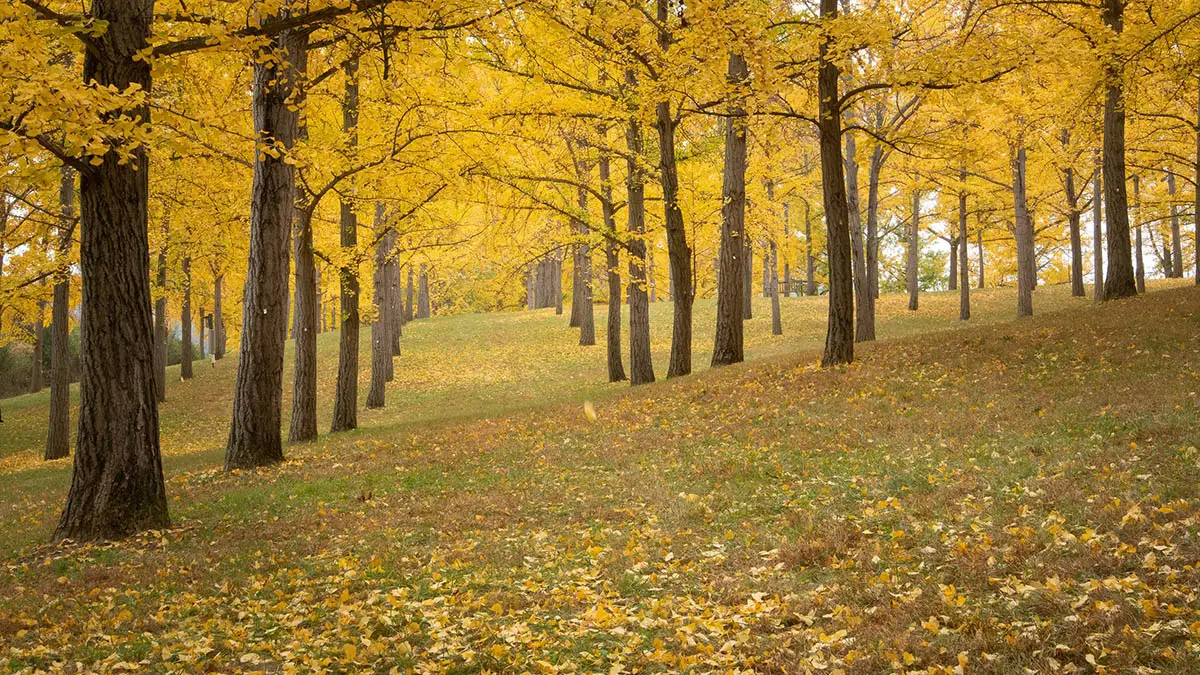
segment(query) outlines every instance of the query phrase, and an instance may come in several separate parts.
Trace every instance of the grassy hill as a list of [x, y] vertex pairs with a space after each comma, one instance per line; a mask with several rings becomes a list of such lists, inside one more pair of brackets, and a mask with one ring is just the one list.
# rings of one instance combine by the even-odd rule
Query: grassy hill
[[[1200, 670], [1199, 539], [1200, 290], [1165, 287], [1144, 297], [1096, 308], [1057, 286], [1037, 290], [1034, 319], [1010, 323], [1016, 303], [1010, 290], [973, 293], [975, 321], [960, 325], [955, 294], [925, 294], [921, 312], [908, 313], [900, 296], [880, 298], [879, 343], [862, 348], [857, 364], [826, 372], [815, 367], [824, 333], [824, 299], [785, 299], [783, 337], [770, 336], [768, 306], [759, 299], [747, 333], [748, 363], [638, 389], [604, 383], [603, 347], [579, 348], [564, 318], [547, 311], [437, 318], [409, 325], [385, 410], [360, 413], [361, 430], [292, 448], [283, 467], [228, 475], [219, 470], [231, 402], [234, 360], [198, 368], [195, 381], [170, 383], [161, 417], [174, 529], [119, 544], [60, 548], [44, 546], [65, 493], [70, 463], [38, 461], [46, 394], [5, 400], [0, 458], [0, 669], [46, 669], [80, 662], [93, 669], [140, 668], [175, 671], [404, 670], [451, 672], [876, 672], [1162, 671]], [[320, 426], [327, 429], [335, 367], [336, 335], [320, 339]], [[665, 374], [670, 306], [660, 302], [651, 313], [657, 373]], [[714, 306], [697, 304], [696, 366], [707, 364]], [[595, 401], [597, 421], [583, 416], [582, 399]]]

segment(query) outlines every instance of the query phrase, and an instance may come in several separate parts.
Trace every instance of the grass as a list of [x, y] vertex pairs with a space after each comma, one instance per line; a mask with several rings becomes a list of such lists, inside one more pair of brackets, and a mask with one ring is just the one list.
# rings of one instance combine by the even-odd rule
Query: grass
[[[973, 293], [973, 322], [957, 323], [957, 294], [926, 294], [920, 312], [908, 313], [900, 295], [880, 298], [879, 343], [861, 347], [859, 363], [830, 371], [814, 368], [825, 333], [822, 298], [784, 299], [785, 337], [771, 337], [768, 305], [758, 299], [746, 332], [749, 363], [632, 390], [604, 383], [603, 347], [577, 348], [575, 333], [550, 311], [444, 317], [409, 325], [385, 410], [360, 412], [360, 430], [292, 448], [284, 466], [228, 475], [219, 470], [231, 399], [234, 360], [198, 367], [195, 381], [170, 383], [161, 429], [174, 529], [107, 546], [46, 546], [69, 479], [69, 461], [39, 462], [46, 394], [5, 400], [0, 460], [0, 670], [147, 669], [159, 671], [413, 670], [444, 672], [954, 672], [1195, 672], [1200, 666], [1197, 415], [1200, 349], [1200, 290], [1162, 286], [1148, 296], [1097, 308], [1056, 286], [1037, 290], [1034, 319], [1011, 323], [1016, 299], [1004, 288]], [[320, 338], [320, 425], [328, 428], [337, 336]], [[660, 302], [651, 310], [656, 370], [662, 376], [669, 344], [670, 305]], [[714, 306], [697, 302], [695, 366], [707, 365]], [[593, 424], [582, 414], [582, 399], [594, 400], [599, 416]]]

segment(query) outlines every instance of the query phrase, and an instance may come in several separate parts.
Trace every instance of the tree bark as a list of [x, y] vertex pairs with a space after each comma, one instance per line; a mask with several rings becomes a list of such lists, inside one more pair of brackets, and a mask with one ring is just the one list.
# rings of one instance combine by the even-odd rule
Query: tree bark
[[953, 291], [958, 290], [957, 286], [958, 268], [958, 260], [957, 251], [959, 247], [957, 236], [951, 236], [949, 240], [951, 251], [949, 258], [948, 290]]
[[249, 263], [244, 290], [240, 356], [234, 394], [233, 415], [225, 459], [226, 470], [249, 468], [276, 463], [283, 460], [281, 432], [281, 395], [284, 349], [288, 325], [289, 236], [294, 214], [295, 174], [289, 155], [299, 132], [299, 112], [292, 103], [306, 67], [307, 33], [290, 29], [271, 40], [274, 47], [283, 52], [281, 60], [255, 58], [252, 107], [257, 142], [252, 189]]
[[189, 257], [185, 256], [182, 261], [182, 270], [184, 290], [181, 312], [181, 379], [193, 379], [192, 361], [193, 357], [192, 351], [191, 332], [192, 325], [191, 304], [191, 262]]
[[56, 272], [53, 293], [51, 336], [50, 408], [47, 438], [43, 458], [50, 460], [68, 457], [70, 450], [70, 399], [69, 300], [71, 271], [68, 265], [72, 237], [74, 229], [75, 174], [71, 168], [64, 166], [61, 170], [59, 195], [60, 215], [58, 230], [59, 238], [55, 261], [59, 268]]
[[[819, 117], [818, 122], [822, 180], [827, 236], [827, 261], [829, 273], [829, 304], [826, 342], [821, 364], [825, 367], [852, 362], [854, 358], [854, 301], [852, 259], [847, 200], [841, 144], [841, 114], [838, 89], [839, 70], [830, 53], [834, 46], [834, 38], [827, 34], [820, 43], [818, 79]], [[837, 0], [820, 0], [820, 18], [828, 20], [836, 19], [838, 13]]]
[[911, 216], [907, 232], [906, 255], [906, 280], [908, 295], [908, 309], [915, 312], [918, 308], [919, 298], [919, 250], [920, 192], [919, 188], [914, 188], [912, 199], [912, 207]]
[[[749, 316], [748, 306], [752, 293], [752, 272], [748, 259], [743, 258], [751, 249], [744, 229], [745, 215], [746, 130], [744, 111], [738, 102], [730, 106], [729, 115], [725, 120], [722, 215], [716, 327], [711, 366], [719, 366], [742, 362], [744, 357], [743, 320]], [[748, 77], [747, 64], [741, 54], [731, 53], [728, 60], [727, 82], [734, 87], [742, 85]]]
[[295, 257], [294, 281], [295, 295], [293, 324], [295, 337], [294, 344], [293, 390], [288, 443], [301, 443], [313, 440], [317, 437], [316, 411], [317, 407], [317, 349], [316, 342], [318, 318], [316, 272], [313, 245], [312, 216], [315, 205], [309, 204], [307, 197], [298, 196], [296, 212], [293, 253]]
[[1032, 222], [1028, 210], [1026, 178], [1026, 148], [1022, 146], [1017, 150], [1013, 163], [1014, 226], [1017, 254], [1018, 276], [1018, 289], [1017, 318], [1033, 315], [1032, 293], [1036, 280], [1036, 271], [1034, 265], [1034, 242]]
[[[627, 174], [626, 191], [627, 231], [629, 235], [629, 284], [628, 288], [630, 336], [630, 384], [634, 386], [655, 382], [655, 376], [651, 354], [649, 327], [649, 307], [647, 277], [647, 254], [644, 236], [645, 231], [644, 174], [641, 165], [643, 149], [642, 130], [635, 111], [631, 111], [626, 128], [626, 143], [628, 152], [626, 158]], [[636, 88], [636, 80], [632, 70], [627, 69], [625, 73], [627, 88]]]
[[[678, 177], [675, 153], [675, 121], [672, 116], [670, 102], [663, 99], [656, 105], [656, 127], [659, 139], [660, 182], [662, 187], [664, 210], [664, 224], [666, 229], [674, 314], [671, 351], [667, 378], [686, 375], [691, 372], [692, 313], [695, 291], [692, 275], [692, 254], [687, 241], [682, 212], [678, 204]], [[671, 43], [668, 25], [670, 0], [656, 0], [657, 19], [660, 27], [658, 38], [660, 48], [665, 55]]]
[[375, 268], [373, 280], [374, 303], [376, 307], [376, 318], [371, 327], [371, 372], [370, 385], [365, 406], [372, 409], [381, 408], [385, 405], [385, 384], [388, 379], [388, 366], [392, 358], [389, 330], [391, 321], [388, 312], [388, 288], [390, 281], [387, 276], [391, 239], [386, 231], [387, 227], [384, 204], [378, 201], [375, 206], [375, 218], [374, 229], [377, 240], [375, 255]]
[[[1105, 201], [1107, 205], [1107, 227], [1108, 269], [1104, 286], [1104, 300], [1113, 300], [1137, 295], [1138, 291], [1133, 268], [1130, 241], [1130, 229], [1126, 190], [1125, 149], [1125, 117], [1123, 76], [1115, 54], [1107, 70], [1107, 81], [1103, 128], [1103, 165]], [[1126, 0], [1104, 0], [1103, 17], [1106, 25], [1118, 35], [1122, 32], [1124, 4]]]
[[[158, 413], [155, 391], [153, 324], [148, 263], [147, 215], [149, 159], [145, 146], [133, 147], [131, 161], [120, 161], [116, 150], [108, 150], [99, 166], [91, 166], [81, 175], [81, 268], [82, 278], [80, 414], [76, 456], [68, 500], [54, 534], [55, 539], [93, 540], [121, 538], [141, 530], [170, 526], [160, 455]], [[148, 49], [153, 10], [153, 0], [94, 0], [88, 17], [106, 25], [106, 30], [93, 36], [84, 58], [84, 82], [125, 92], [131, 86], [150, 92], [152, 72], [148, 61], [138, 57]], [[149, 110], [144, 105], [108, 113], [149, 125]]]
[[781, 319], [781, 311], [779, 293], [779, 282], [777, 252], [775, 241], [771, 240], [769, 244], [769, 262], [770, 278], [769, 276], [772, 319], [772, 335], [783, 335]]
[[610, 170], [610, 160], [608, 154], [602, 153], [599, 160], [599, 176], [601, 184], [601, 195], [602, 215], [605, 229], [611, 236], [607, 239], [605, 248], [606, 260], [606, 273], [608, 288], [608, 304], [606, 338], [606, 346], [608, 377], [609, 382], [619, 382], [627, 379], [624, 368], [621, 350], [621, 315], [622, 309], [618, 246], [616, 240], [616, 229]]
[[753, 292], [753, 245], [747, 236], [743, 232], [743, 280], [742, 293], [743, 297], [742, 310], [742, 320], [749, 320], [753, 318], [752, 306]]

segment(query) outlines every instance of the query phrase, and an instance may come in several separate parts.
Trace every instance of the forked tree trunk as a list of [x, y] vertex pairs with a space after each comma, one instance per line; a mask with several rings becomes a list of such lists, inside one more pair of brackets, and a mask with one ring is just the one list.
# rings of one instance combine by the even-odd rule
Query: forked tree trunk
[[[1107, 206], [1107, 227], [1108, 269], [1104, 286], [1104, 300], [1113, 300], [1136, 295], [1138, 291], [1133, 268], [1130, 241], [1130, 229], [1126, 190], [1125, 151], [1125, 119], [1124, 90], [1119, 59], [1114, 57], [1107, 68], [1106, 77], [1107, 84], [1103, 126], [1103, 165], [1105, 202]], [[1120, 36], [1123, 29], [1123, 15], [1125, 0], [1104, 0], [1103, 19], [1108, 28]]]
[[60, 215], [58, 230], [59, 239], [56, 254], [56, 263], [61, 267], [56, 271], [52, 309], [51, 339], [50, 406], [48, 430], [44, 456], [47, 461], [68, 456], [70, 451], [70, 405], [69, 302], [71, 272], [66, 263], [69, 257], [74, 227], [75, 171], [65, 165], [61, 170], [59, 195]]
[[317, 437], [316, 411], [317, 407], [317, 348], [316, 344], [318, 316], [316, 274], [313, 246], [312, 215], [315, 206], [309, 203], [307, 197], [302, 196], [297, 201], [293, 253], [295, 257], [294, 282], [295, 306], [293, 322], [295, 338], [294, 345], [293, 390], [288, 443], [299, 443], [311, 441]]
[[[643, 148], [641, 127], [635, 114], [631, 114], [626, 127], [627, 164], [627, 229], [629, 236], [629, 284], [628, 288], [630, 323], [630, 382], [632, 386], [650, 383], [655, 381], [650, 345], [646, 245], [643, 237], [645, 230], [644, 175], [641, 165]], [[637, 86], [633, 70], [626, 69], [626, 85], [632, 88]]]
[[920, 214], [920, 192], [919, 188], [914, 188], [911, 216], [907, 232], [906, 253], [906, 280], [908, 296], [908, 310], [917, 311], [919, 304], [919, 247], [920, 241], [919, 236]]
[[[148, 260], [147, 217], [149, 159], [145, 147], [133, 149], [131, 161], [119, 161], [118, 152], [109, 149], [99, 166], [90, 166], [81, 176], [80, 266], [82, 277], [80, 416], [76, 456], [68, 500], [54, 534], [54, 539], [94, 540], [120, 538], [142, 530], [170, 526], [159, 446], [158, 412], [155, 391], [153, 325]], [[149, 93], [151, 86], [150, 62], [138, 57], [148, 49], [153, 10], [153, 0], [95, 0], [88, 16], [106, 25], [106, 30], [93, 36], [84, 59], [84, 82], [125, 92], [132, 84]], [[140, 107], [113, 112], [149, 124], [149, 108]]]
[[1036, 272], [1034, 268], [1033, 247], [1033, 229], [1028, 207], [1026, 188], [1026, 148], [1020, 147], [1017, 151], [1013, 164], [1014, 224], [1014, 230], [1016, 242], [1018, 273], [1017, 318], [1033, 315], [1032, 293], [1036, 280]]
[[[744, 358], [744, 337], [743, 320], [747, 317], [753, 276], [748, 259], [744, 258], [751, 249], [744, 228], [745, 220], [746, 126], [744, 112], [740, 104], [735, 102], [730, 106], [729, 115], [725, 120], [721, 239], [720, 248], [716, 326], [711, 366], [719, 366], [742, 362]], [[727, 82], [734, 87], [741, 85], [748, 77], [747, 65], [742, 55], [731, 53], [728, 60]]]
[[[283, 460], [281, 433], [281, 394], [284, 352], [288, 323], [289, 234], [294, 214], [295, 175], [290, 154], [298, 134], [299, 115], [293, 104], [306, 59], [307, 33], [289, 30], [272, 39], [272, 46], [283, 51], [283, 60], [255, 58], [252, 107], [256, 135], [259, 139], [255, 157], [251, 207], [250, 248], [243, 302], [240, 355], [234, 395], [233, 415], [225, 459], [226, 470], [243, 469], [276, 463]], [[265, 144], [273, 144], [280, 152], [263, 153]]]
[[[608, 382], [619, 382], [627, 379], [624, 368], [621, 350], [621, 316], [622, 308], [619, 257], [610, 172], [610, 160], [607, 154], [602, 153], [599, 160], [599, 176], [601, 185], [602, 213], [605, 229], [610, 235], [607, 239], [605, 247], [606, 259], [606, 275], [608, 287], [608, 302], [606, 340]], [[529, 299], [532, 303], [532, 292]]]
[[389, 330], [391, 321], [388, 312], [388, 288], [387, 269], [391, 240], [386, 230], [387, 226], [383, 202], [377, 202], [375, 206], [375, 218], [374, 229], [377, 240], [375, 255], [375, 269], [373, 277], [374, 302], [377, 316], [371, 327], [371, 368], [370, 385], [365, 406], [369, 408], [382, 408], [385, 403], [385, 384], [388, 379], [388, 365], [392, 359]]
[[[338, 370], [331, 432], [347, 431], [357, 428], [357, 396], [360, 331], [358, 261], [353, 258], [357, 240], [357, 218], [349, 198], [343, 195], [340, 206], [340, 242], [343, 250], [351, 256], [352, 262], [340, 268], [342, 320], [339, 347]], [[352, 150], [358, 146], [358, 134], [357, 130], [359, 102], [358, 59], [354, 57], [348, 60], [344, 67], [345, 85], [342, 105], [343, 119], [343, 130], [348, 136], [348, 145]]]
[[[839, 72], [837, 64], [830, 53], [835, 38], [828, 35], [823, 38], [819, 48], [818, 77], [819, 139], [823, 196], [827, 234], [827, 260], [829, 275], [829, 303], [826, 341], [821, 364], [825, 367], [852, 362], [854, 358], [854, 302], [852, 256], [841, 144], [841, 113], [838, 90]], [[820, 0], [820, 17], [831, 21], [838, 15], [837, 0]]]
[[[687, 375], [692, 371], [692, 316], [695, 291], [692, 275], [692, 253], [687, 241], [682, 212], [678, 204], [678, 177], [675, 153], [675, 123], [669, 101], [663, 100], [656, 105], [656, 127], [659, 139], [659, 164], [664, 210], [664, 225], [666, 230], [672, 287], [673, 323], [671, 351], [667, 377]], [[659, 24], [658, 44], [664, 55], [671, 45], [671, 36], [668, 30], [670, 0], [656, 0], [657, 19]]]
[[182, 270], [184, 290], [181, 312], [181, 379], [193, 379], [192, 362], [193, 357], [192, 350], [191, 331], [192, 325], [191, 302], [191, 263], [190, 258], [185, 256], [182, 262]]

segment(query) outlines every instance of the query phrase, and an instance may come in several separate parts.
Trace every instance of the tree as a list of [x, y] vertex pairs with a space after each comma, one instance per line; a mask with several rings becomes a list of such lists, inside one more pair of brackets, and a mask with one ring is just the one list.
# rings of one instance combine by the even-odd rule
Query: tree
[[[727, 365], [744, 361], [743, 332], [744, 309], [750, 285], [747, 261], [744, 257], [749, 248], [744, 225], [746, 194], [745, 178], [747, 146], [746, 141], [745, 110], [734, 102], [725, 121], [725, 155], [717, 321], [712, 360], [712, 366]], [[741, 86], [749, 76], [746, 60], [739, 53], [730, 53], [728, 65], [728, 80], [733, 87]]]
[[50, 382], [50, 414], [44, 458], [50, 460], [66, 457], [70, 454], [70, 377], [69, 332], [70, 270], [68, 264], [72, 239], [75, 228], [74, 206], [75, 198], [75, 171], [69, 166], [64, 165], [61, 170], [59, 201], [61, 211], [57, 254], [59, 258], [56, 262], [60, 267], [55, 277], [54, 296], [52, 307], [51, 342], [52, 356]]

